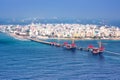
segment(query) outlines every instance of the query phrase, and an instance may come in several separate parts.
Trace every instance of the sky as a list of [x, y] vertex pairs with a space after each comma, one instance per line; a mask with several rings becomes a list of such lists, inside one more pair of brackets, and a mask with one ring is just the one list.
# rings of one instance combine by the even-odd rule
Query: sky
[[111, 19], [120, 19], [120, 0], [0, 0], [0, 18], [14, 18], [31, 17], [38, 17], [43, 18], [60, 17], [67, 17], [76, 18], [80, 18], [87, 19], [85, 18], [92, 19], [102, 18]]

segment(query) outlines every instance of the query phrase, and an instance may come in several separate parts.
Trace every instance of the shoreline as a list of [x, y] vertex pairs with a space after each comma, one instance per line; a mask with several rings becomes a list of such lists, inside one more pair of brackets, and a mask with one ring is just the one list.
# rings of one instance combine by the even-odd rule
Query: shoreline
[[14, 38], [19, 40], [28, 41], [29, 40], [28, 36], [20, 36], [13, 33], [7, 33], [8, 35]]
[[64, 40], [92, 40], [120, 40], [120, 28], [113, 26], [102, 26], [87, 24], [88, 25], [78, 24], [36, 24], [32, 23], [32, 24], [24, 26], [18, 25], [19, 26], [13, 25], [1, 25], [0, 27], [0, 31], [3, 31], [1, 32], [6, 33], [18, 39], [28, 40], [30, 38], [35, 38], [45, 40], [51, 39]]
[[[87, 38], [49, 38], [45, 37], [39, 38], [35, 37], [36, 39], [45, 40], [76, 40], [74, 41], [83, 40], [98, 40], [100, 39]], [[23, 36], [12, 33], [5, 33], [12, 37], [19, 40], [23, 40], [26, 41], [32, 39], [30, 36]], [[101, 37], [101, 40], [119, 40], [120, 42], [120, 38], [110, 38], [102, 39]]]

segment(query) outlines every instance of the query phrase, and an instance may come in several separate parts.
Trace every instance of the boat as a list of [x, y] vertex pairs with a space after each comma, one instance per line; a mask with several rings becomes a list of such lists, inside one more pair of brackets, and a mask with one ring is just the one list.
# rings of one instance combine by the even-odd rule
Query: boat
[[91, 51], [92, 54], [100, 54], [104, 52], [104, 48], [101, 41], [98, 42], [99, 46], [98, 48], [97, 48], [92, 45], [90, 45], [88, 46], [88, 50]]
[[77, 47], [75, 43], [74, 44], [74, 40], [73, 39], [72, 44], [68, 44], [67, 42], [64, 42], [63, 46], [65, 49], [72, 50], [76, 50]]
[[61, 47], [61, 44], [57, 43], [54, 45], [57, 47]]
[[61, 44], [54, 42], [50, 42], [51, 47], [52, 46], [61, 47]]
[[92, 51], [93, 54], [100, 54], [104, 52], [104, 48], [101, 41], [99, 43], [99, 47], [97, 48], [93, 48]]
[[91, 52], [94, 54], [102, 54], [103, 52], [103, 50], [99, 50], [102, 48], [93, 48]]
[[76, 45], [74, 44], [67, 44], [63, 46], [65, 49], [71, 50], [75, 50], [76, 49]]
[[56, 44], [56, 42], [50, 42], [50, 45], [55, 46]]

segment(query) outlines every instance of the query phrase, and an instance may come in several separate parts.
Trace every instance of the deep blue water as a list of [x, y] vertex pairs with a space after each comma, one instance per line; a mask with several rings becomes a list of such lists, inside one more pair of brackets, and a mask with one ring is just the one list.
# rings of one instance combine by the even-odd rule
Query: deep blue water
[[[28, 41], [23, 41], [17, 40], [7, 35], [0, 33], [0, 80], [120, 80], [120, 41], [111, 41], [107, 40], [103, 41], [103, 42], [105, 46], [106, 50], [109, 50], [113, 52], [117, 52], [117, 54], [109, 53], [105, 52], [101, 55], [92, 55], [91, 53], [82, 51], [78, 51], [78, 50], [74, 52], [66, 50], [62, 49], [64, 48], [59, 48], [52, 46], [42, 44], [34, 42]], [[83, 41], [76, 41], [76, 44], [83, 47], [87, 47], [88, 44], [93, 44], [96, 46], [97, 40], [87, 41], [81, 40]], [[64, 41], [60, 41], [58, 42], [62, 42]]]

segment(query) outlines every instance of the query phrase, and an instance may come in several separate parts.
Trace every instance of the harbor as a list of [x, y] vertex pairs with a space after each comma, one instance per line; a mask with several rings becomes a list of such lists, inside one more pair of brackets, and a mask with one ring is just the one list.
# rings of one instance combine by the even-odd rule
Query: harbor
[[70, 49], [70, 47], [66, 48], [65, 47], [66, 45], [65, 44], [67, 43], [68, 45], [72, 45], [72, 44], [68, 44], [67, 42], [63, 42], [65, 43], [61, 44], [56, 42], [50, 42], [38, 39], [34, 38], [27, 38], [30, 40], [34, 42], [35, 42], [47, 45], [51, 46], [60, 47], [58, 48], [63, 48], [67, 50], [74, 51], [76, 50], [81, 51], [88, 52], [92, 54], [96, 54], [95, 55], [99, 54], [99, 55], [105, 52], [106, 53], [120, 56], [120, 53], [115, 52], [113, 51], [105, 50], [105, 49], [100, 41], [101, 44], [98, 43], [98, 47], [95, 47], [92, 45], [91, 44], [86, 47], [76, 46], [76, 44], [74, 43], [75, 45], [72, 50], [72, 46], [71, 47]]
[[120, 80], [120, 0], [0, 0], [0, 58], [0, 80]]
[[[29, 38], [29, 40], [33, 41], [33, 42], [37, 42], [37, 43], [46, 44], [46, 45], [55, 46], [55, 47], [63, 48], [67, 50], [75, 51], [75, 50], [79, 50], [79, 51], [86, 51], [94, 54], [100, 54], [103, 53], [104, 49], [101, 49], [101, 47], [96, 48], [89, 46], [85, 48], [76, 45], [75, 42], [72, 41], [72, 43], [71, 44], [68, 44], [67, 42], [65, 42], [63, 44], [57, 43], [57, 42], [48, 42], [48, 41], [44, 41], [44, 40], [36, 39], [36, 38]], [[101, 49], [101, 50], [100, 49]], [[101, 52], [100, 52], [101, 51]]]
[[[85, 47], [80, 46], [76, 45], [72, 40], [74, 39], [74, 41], [79, 40], [110, 40], [120, 40], [120, 28], [113, 26], [101, 26], [89, 24], [84, 25], [80, 24], [35, 24], [33, 23], [29, 25], [20, 26], [22, 25], [1, 25], [0, 27], [0, 31], [11, 36], [12, 37], [21, 40], [28, 40], [44, 44], [53, 46], [65, 48], [69, 50], [74, 50], [87, 51], [91, 53], [96, 54], [103, 53], [105, 48], [104, 48], [103, 44], [101, 47], [99, 43], [97, 47], [92, 46], [92, 48], [90, 44], [89, 44]], [[46, 41], [52, 39], [50, 40], [54, 39], [65, 40], [67, 41], [68, 40], [72, 41], [71, 43], [66, 42], [66, 45], [63, 41], [63, 43], [48, 41]]]
[[[11, 32], [13, 33], [6, 31], [8, 32], [1, 30], [1, 32], [10, 36], [16, 39], [23, 41], [31, 41], [43, 44], [51, 46], [53, 46], [66, 49], [66, 50], [75, 51], [77, 51], [75, 50], [82, 52], [80, 51], [84, 52], [88, 52], [94, 54], [95, 52], [95, 54], [99, 54], [100, 52], [100, 54], [105, 52], [106, 53], [117, 55], [119, 56], [120, 54], [117, 52], [112, 51], [104, 49], [106, 48], [104, 47], [100, 47], [98, 43], [98, 47], [97, 47], [92, 46], [91, 48], [91, 44], [87, 44], [87, 46], [86, 47], [78, 46], [75, 44], [74, 43], [75, 47], [73, 47], [74, 48], [76, 49], [72, 49], [72, 48], [71, 44], [72, 45], [71, 43], [72, 43], [73, 38], [66, 38], [68, 39], [64, 38], [61, 39], [57, 38], [50, 38], [50, 40], [54, 39], [52, 40], [56, 39], [57, 41], [58, 39], [61, 40], [71, 41], [72, 42], [70, 43], [68, 44], [67, 42], [68, 46], [66, 45], [63, 44], [65, 43], [59, 43], [55, 41], [46, 41], [49, 39], [47, 38], [41, 38], [35, 37], [31, 37], [27, 35], [26, 37], [26, 35], [22, 35], [18, 34]], [[77, 40], [80, 40], [75, 38], [74, 37], [75, 42]], [[89, 40], [89, 39], [85, 39], [82, 41], [86, 40]], [[94, 39], [90, 39], [91, 42], [91, 40], [95, 40]], [[103, 38], [102, 40], [104, 40]], [[113, 38], [112, 40], [114, 40]], [[94, 53], [93, 52], [94, 49]], [[98, 40], [99, 42], [99, 39]]]

